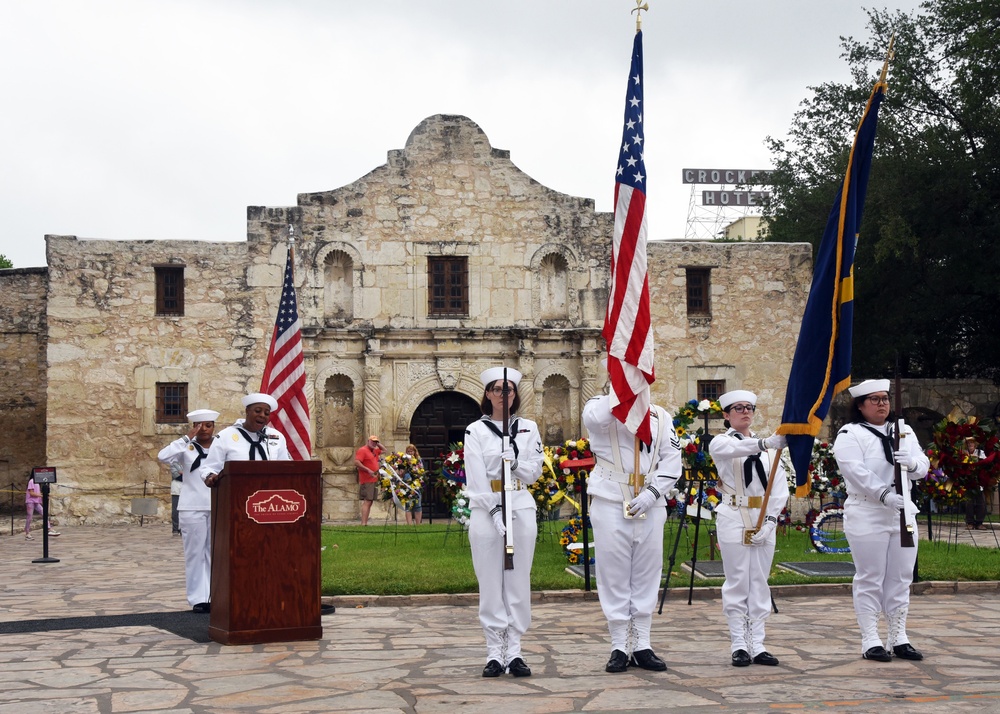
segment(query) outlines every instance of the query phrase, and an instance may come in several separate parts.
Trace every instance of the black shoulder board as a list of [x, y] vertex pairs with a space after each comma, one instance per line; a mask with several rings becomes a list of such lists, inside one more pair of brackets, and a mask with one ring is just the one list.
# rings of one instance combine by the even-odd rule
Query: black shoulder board
[[848, 429], [847, 431], [846, 428], [838, 432], [838, 434], [844, 434], [848, 433]]

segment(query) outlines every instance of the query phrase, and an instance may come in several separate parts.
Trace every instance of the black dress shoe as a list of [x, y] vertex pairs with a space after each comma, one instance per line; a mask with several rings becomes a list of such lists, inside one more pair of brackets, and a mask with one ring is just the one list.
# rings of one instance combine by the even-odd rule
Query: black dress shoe
[[635, 664], [641, 668], [652, 671], [663, 671], [667, 670], [667, 665], [650, 649], [644, 649], [633, 652], [633, 660]]
[[749, 666], [752, 662], [750, 655], [746, 650], [740, 649], [732, 653], [732, 665], [738, 667], [744, 667]]
[[198, 603], [193, 606], [193, 611], [197, 613], [210, 613], [210, 603]]
[[606, 672], [615, 673], [625, 672], [628, 665], [628, 657], [622, 650], [614, 649], [607, 663], [605, 668]]
[[865, 651], [863, 655], [864, 659], [882, 662], [887, 662], [891, 661], [891, 655], [881, 646], [875, 646]]
[[919, 661], [923, 659], [923, 655], [908, 643], [894, 646], [893, 651], [896, 657], [908, 660]]
[[504, 667], [496, 660], [490, 660], [485, 667], [481, 676], [490, 678], [499, 677], [504, 671]]
[[765, 651], [760, 653], [753, 658], [753, 663], [755, 664], [771, 666], [775, 666], [779, 664], [779, 660], [768, 652]]
[[522, 658], [516, 657], [508, 664], [509, 673], [516, 677], [526, 677], [531, 676], [531, 671]]

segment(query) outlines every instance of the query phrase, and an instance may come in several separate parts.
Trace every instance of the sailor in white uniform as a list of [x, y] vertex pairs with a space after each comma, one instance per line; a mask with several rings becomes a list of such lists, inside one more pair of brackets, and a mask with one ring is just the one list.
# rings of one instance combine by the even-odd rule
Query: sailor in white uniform
[[[521, 640], [530, 625], [531, 613], [530, 603], [531, 595], [530, 574], [537, 532], [535, 500], [526, 488], [540, 477], [543, 460], [543, 449], [537, 426], [532, 420], [516, 415], [521, 404], [517, 389], [522, 376], [516, 369], [506, 368], [510, 445], [505, 453], [503, 447], [503, 367], [487, 369], [481, 376], [485, 391], [480, 405], [484, 416], [467, 427], [464, 444], [465, 466], [470, 507], [469, 537], [474, 568], [479, 585], [479, 617], [487, 642], [487, 664], [483, 671], [483, 677], [496, 677], [507, 671], [518, 677], [530, 676], [531, 672], [521, 654]], [[507, 505], [513, 512], [514, 570], [504, 570], [506, 528], [501, 510], [501, 496], [504, 459], [510, 463], [513, 490], [506, 491]]]
[[188, 434], [170, 443], [159, 452], [158, 460], [179, 468], [182, 476], [181, 489], [178, 500], [178, 521], [184, 547], [187, 600], [196, 612], [208, 612], [210, 607], [211, 543], [211, 493], [199, 474], [202, 464], [213, 446], [215, 423], [220, 413], [206, 408], [188, 412], [187, 417], [193, 424]]
[[[902, 659], [921, 660], [924, 656], [910, 644], [905, 630], [909, 601], [909, 593], [917, 552], [916, 507], [894, 489], [895, 463], [905, 466], [908, 480], [903, 486], [908, 491], [911, 482], [924, 478], [929, 470], [929, 462], [911, 428], [904, 424], [899, 450], [894, 449], [895, 417], [890, 411], [889, 379], [865, 380], [848, 390], [852, 396], [851, 421], [840, 430], [835, 440], [833, 453], [845, 482], [848, 495], [844, 507], [844, 531], [849, 543], [856, 571], [853, 581], [853, 602], [862, 637], [862, 654], [865, 659], [886, 662], [894, 655]], [[902, 509], [913, 528], [914, 547], [901, 547], [900, 513]], [[882, 612], [888, 619], [888, 634], [885, 647], [880, 639], [878, 624]]]
[[722, 498], [716, 510], [718, 540], [722, 555], [725, 581], [721, 591], [723, 608], [730, 632], [732, 665], [740, 667], [752, 664], [777, 666], [779, 660], [764, 648], [765, 622], [771, 611], [771, 598], [768, 581], [776, 543], [775, 532], [778, 518], [788, 502], [789, 492], [785, 470], [779, 463], [765, 510], [765, 519], [759, 531], [755, 532], [776, 449], [786, 447], [785, 436], [776, 435], [760, 438], [749, 429], [756, 409], [757, 396], [748, 390], [734, 390], [720, 396], [719, 401], [725, 415], [727, 431], [710, 439], [709, 450], [717, 469]]
[[224, 429], [219, 433], [216, 443], [201, 467], [200, 474], [207, 486], [214, 487], [218, 481], [219, 475], [228, 461], [264, 460], [291, 460], [284, 435], [268, 425], [271, 411], [277, 409], [277, 401], [269, 395], [261, 393], [253, 393], [242, 398], [245, 414], [242, 425], [238, 423]]
[[639, 465], [644, 484], [637, 492], [632, 478], [636, 438], [611, 412], [610, 397], [605, 395], [590, 399], [583, 409], [583, 421], [597, 462], [588, 479], [588, 492], [591, 499], [590, 518], [594, 531], [595, 560], [599, 598], [610, 631], [612, 654], [604, 669], [609, 672], [624, 672], [631, 663], [651, 671], [664, 671], [668, 667], [651, 649], [650, 636], [652, 614], [656, 604], [663, 563], [663, 532], [667, 514], [664, 497], [679, 479], [682, 469], [679, 441], [674, 430], [671, 415], [661, 407], [653, 405], [650, 410], [651, 445], [640, 445]]

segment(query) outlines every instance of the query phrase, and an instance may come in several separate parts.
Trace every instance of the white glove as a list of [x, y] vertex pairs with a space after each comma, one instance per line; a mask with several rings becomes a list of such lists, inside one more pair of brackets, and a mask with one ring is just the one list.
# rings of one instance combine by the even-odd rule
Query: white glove
[[643, 489], [629, 504], [629, 514], [634, 517], [640, 516], [648, 511], [658, 499], [658, 495], [649, 489]]
[[899, 450], [894, 452], [894, 461], [909, 471], [916, 469], [916, 461], [907, 450]]
[[516, 456], [512, 446], [509, 446], [501, 452], [501, 456], [504, 461], [513, 462], [516, 460]]
[[885, 505], [897, 511], [903, 508], [904, 504], [904, 500], [903, 496], [894, 492], [891, 492], [885, 496], [884, 501]]
[[787, 445], [787, 440], [785, 435], [775, 434], [764, 439], [763, 442], [767, 449], [784, 449]]
[[769, 538], [776, 529], [776, 522], [772, 520], [765, 520], [759, 531], [753, 534], [750, 540], [753, 545], [763, 545]]
[[505, 526], [502, 512], [498, 511], [492, 514], [493, 523], [495, 528], [501, 537], [505, 536], [506, 532], [506, 526]]

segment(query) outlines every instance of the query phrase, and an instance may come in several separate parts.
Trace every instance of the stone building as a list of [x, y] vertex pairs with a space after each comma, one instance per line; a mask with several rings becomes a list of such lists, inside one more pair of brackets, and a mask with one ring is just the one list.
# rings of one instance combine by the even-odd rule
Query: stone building
[[[47, 235], [47, 270], [0, 271], [0, 343], [18, 367], [3, 373], [4, 402], [22, 404], [46, 448], [34, 456], [60, 469], [53, 512], [85, 523], [127, 520], [130, 499], [151, 486], [166, 492], [167, 476], [154, 457], [160, 447], [186, 431], [183, 414], [206, 406], [221, 411], [220, 428], [240, 416], [239, 397], [259, 387], [280, 291], [290, 225], [296, 237], [295, 262], [315, 454], [324, 464], [326, 517], [351, 520], [357, 513], [353, 452], [372, 432], [397, 451], [413, 441], [429, 461], [463, 436], [465, 425], [479, 416], [480, 371], [501, 362], [522, 371], [522, 413], [537, 420], [546, 443], [579, 437], [582, 404], [605, 387], [601, 330], [606, 303], [613, 215], [594, 211], [594, 201], [561, 194], [536, 182], [513, 164], [508, 151], [493, 148], [482, 130], [466, 117], [437, 115], [416, 126], [402, 149], [388, 151], [388, 162], [347, 186], [326, 192], [301, 194], [293, 207], [249, 207], [246, 242], [106, 241]], [[764, 406], [758, 419], [762, 430], [775, 427], [811, 276], [811, 251], [806, 244], [651, 241], [647, 249], [656, 349], [654, 401], [670, 409], [684, 401], [742, 386], [757, 391]], [[8, 453], [13, 474], [31, 463]], [[8, 286], [15, 283], [23, 287], [15, 300]]]

